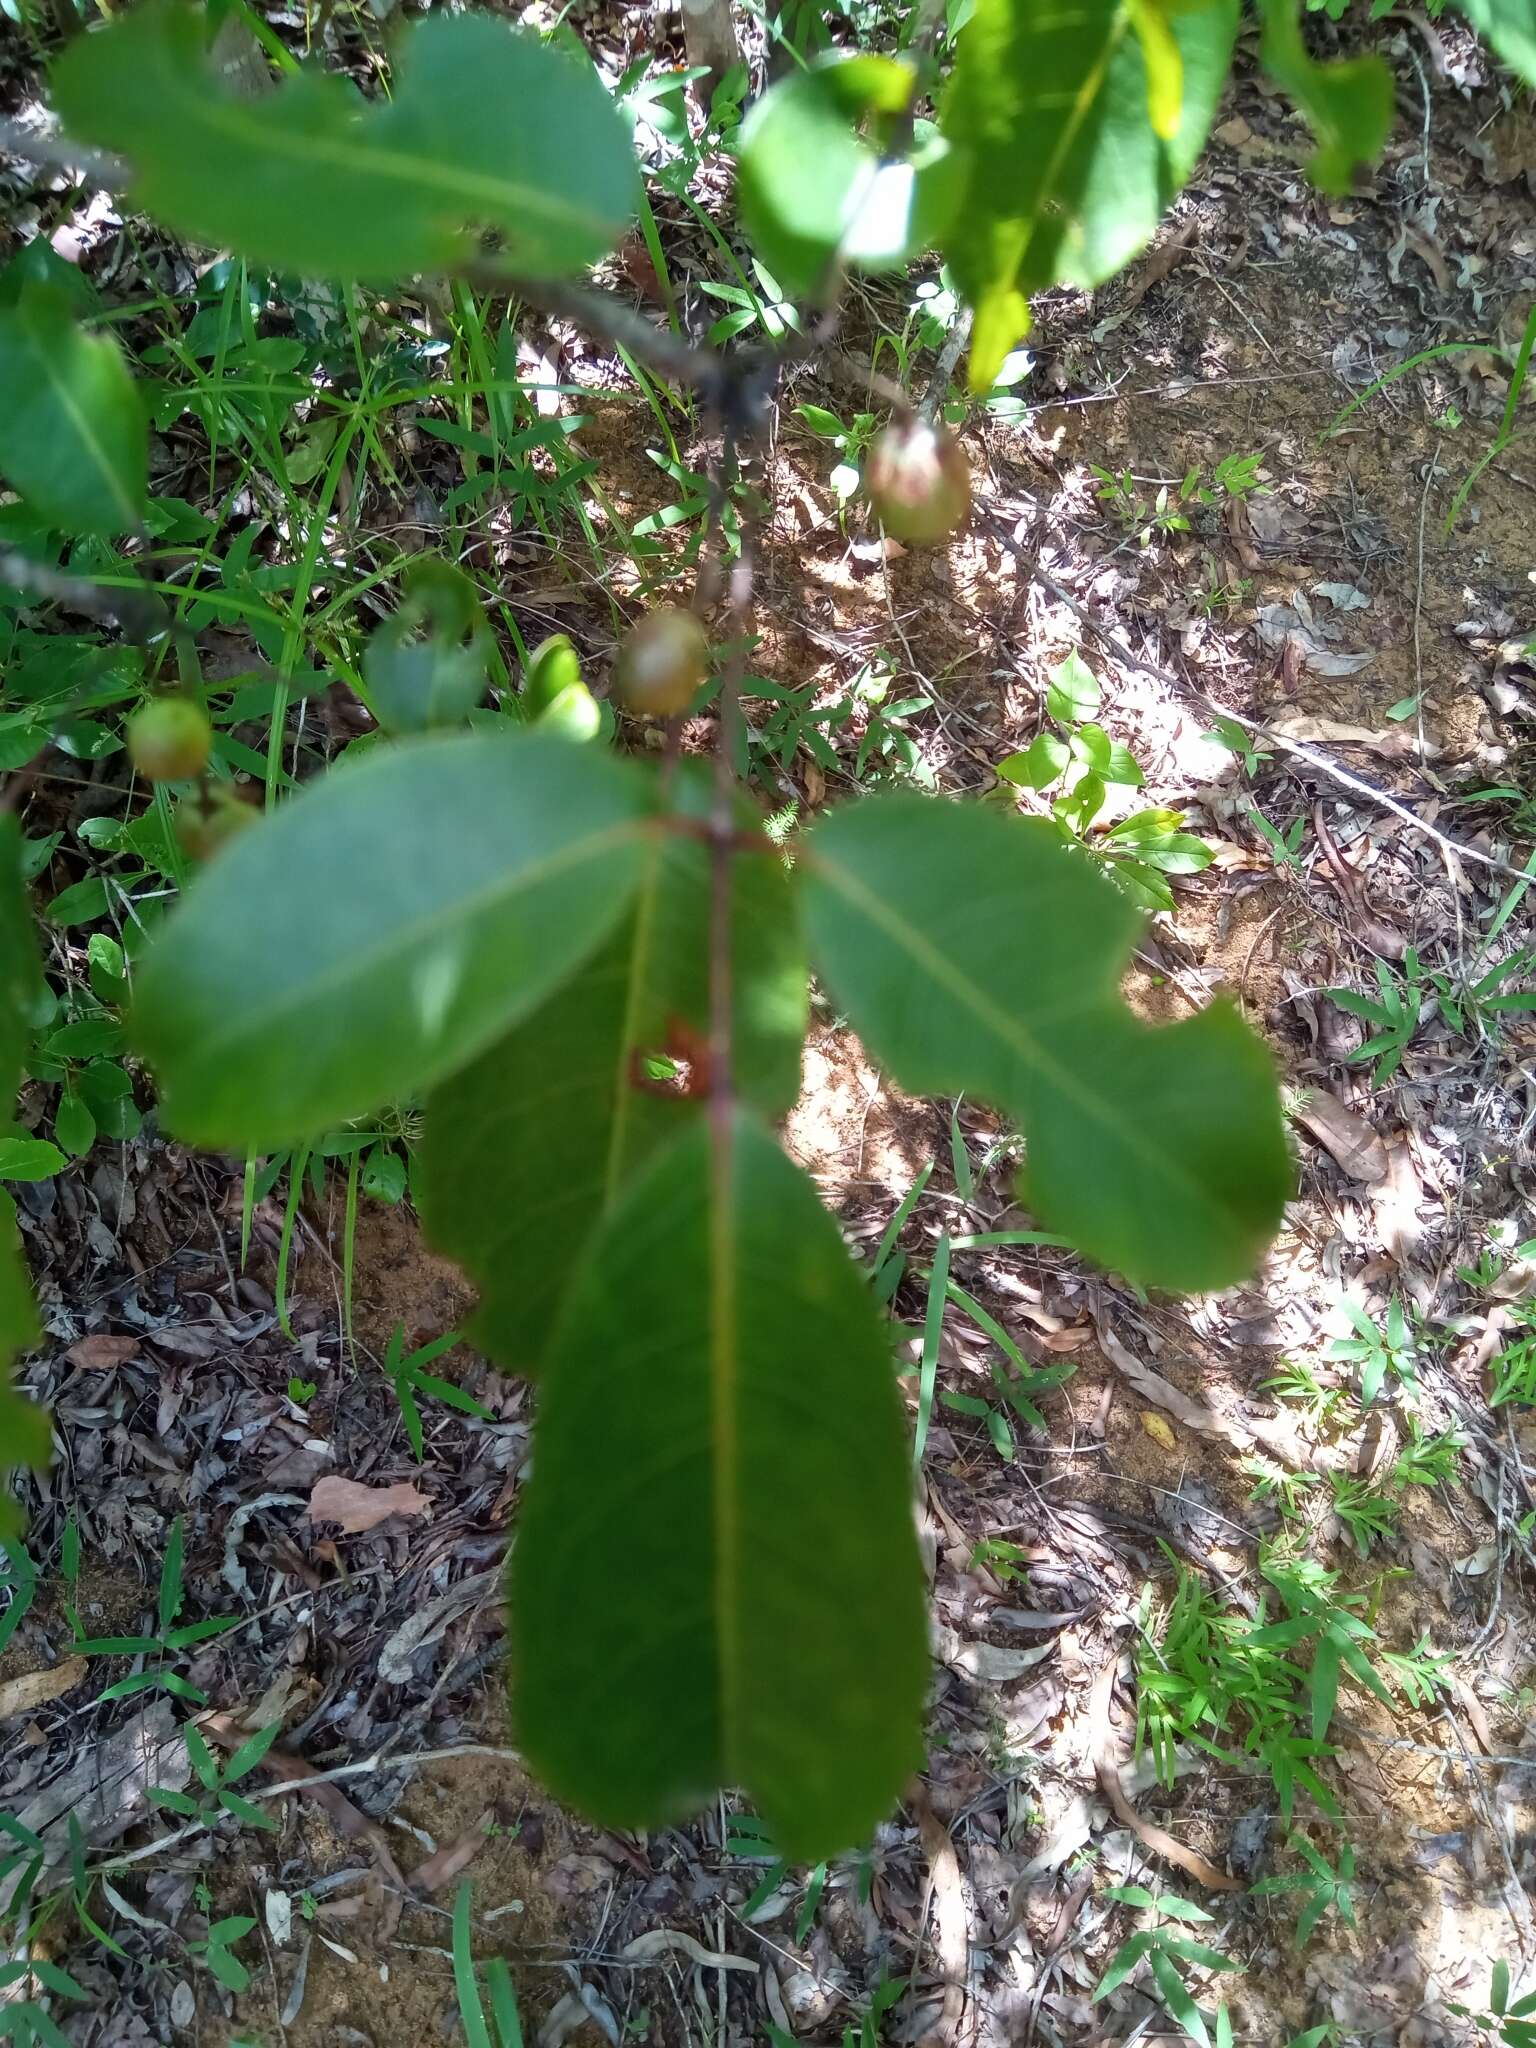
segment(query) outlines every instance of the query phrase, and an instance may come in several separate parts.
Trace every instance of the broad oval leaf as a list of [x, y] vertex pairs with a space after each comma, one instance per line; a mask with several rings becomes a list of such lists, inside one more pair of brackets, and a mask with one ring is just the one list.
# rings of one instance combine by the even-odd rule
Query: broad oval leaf
[[207, 62], [205, 16], [181, 0], [148, 0], [96, 33], [77, 36], [53, 68], [54, 101], [72, 134], [129, 158], [135, 202], [190, 238], [309, 275], [386, 281], [474, 259], [489, 231], [509, 267], [528, 276], [579, 271], [613, 246], [636, 208], [639, 181], [628, 129], [587, 58], [486, 15], [437, 15], [400, 31], [393, 97], [370, 105], [343, 79], [306, 71], [254, 100], [225, 92]]
[[[613, 1205], [642, 1162], [706, 1106], [711, 884], [708, 847], [695, 836], [669, 831], [648, 840], [633, 903], [612, 937], [540, 1006], [428, 1098], [413, 1184], [430, 1240], [466, 1270], [482, 1296], [473, 1334], [501, 1364], [520, 1373], [537, 1369], [568, 1279], [581, 1261], [585, 1236]], [[798, 1092], [807, 1003], [807, 973], [789, 876], [776, 849], [732, 859], [732, 1080], [737, 1096], [769, 1118], [788, 1112]], [[682, 763], [678, 808], [696, 820], [709, 816], [711, 778]], [[667, 1054], [692, 1068], [688, 1095], [646, 1072], [647, 1054]]]
[[[956, 278], [975, 311], [971, 371], [972, 390], [990, 390], [1008, 352], [1028, 329], [1030, 295], [1061, 282], [1094, 288], [1145, 246], [1200, 156], [1228, 72], [1239, 13], [1238, 0], [1195, 0], [1195, 5], [1164, 7], [1155, 37], [1146, 16], [1160, 0], [1087, 0], [1065, 11], [1043, 8], [1034, 0], [980, 0], [962, 33], [941, 123], [946, 135], [969, 155], [969, 182], [944, 246]], [[1181, 100], [1176, 126], [1170, 104], [1176, 48]], [[1150, 81], [1145, 54], [1149, 43], [1166, 56]]]
[[636, 883], [653, 792], [644, 771], [616, 757], [517, 731], [483, 731], [403, 741], [336, 770], [220, 853], [169, 917], [140, 968], [129, 1033], [158, 1076], [167, 1125], [191, 1143], [256, 1151], [279, 1148], [445, 1078], [536, 1005], [616, 924]]
[[1148, 1028], [1128, 1011], [1117, 988], [1141, 920], [1131, 904], [1047, 823], [914, 796], [887, 796], [844, 808], [818, 826], [810, 841], [805, 904], [813, 960], [860, 1034], [903, 1086], [919, 1093], [965, 1093], [991, 1100], [1020, 1118], [1027, 1142], [1024, 1188], [1032, 1210], [1091, 1257], [1142, 1284], [1190, 1290], [1225, 1285], [1249, 1273], [1278, 1224], [1290, 1179], [1274, 1070], [1265, 1048], [1224, 1001], [1173, 1027]]
[[835, 56], [776, 83], [751, 110], [741, 130], [738, 192], [742, 218], [757, 251], [783, 290], [792, 294], [817, 292], [833, 280], [838, 261], [873, 272], [899, 267], [931, 245], [948, 225], [960, 197], [963, 169], [950, 144], [927, 123], [917, 124], [911, 148], [901, 161], [886, 160], [855, 131], [857, 121], [903, 119], [917, 85], [912, 66], [896, 58], [865, 54]]
[[928, 1653], [904, 1436], [884, 1325], [811, 1184], [744, 1111], [720, 1130], [698, 1122], [644, 1170], [592, 1241], [556, 1337], [537, 1414], [535, 1459], [511, 1566], [511, 1625], [517, 1736], [552, 1791], [608, 1825], [653, 1826], [681, 1817], [721, 1786], [745, 1785], [786, 1858], [810, 1863], [866, 1840], [919, 1763]]
[[108, 335], [90, 335], [79, 326], [70, 300], [54, 286], [30, 283], [0, 313], [0, 473], [46, 520], [68, 531], [115, 534], [138, 526], [144, 513], [147, 471], [147, 429], [145, 416], [118, 344]]

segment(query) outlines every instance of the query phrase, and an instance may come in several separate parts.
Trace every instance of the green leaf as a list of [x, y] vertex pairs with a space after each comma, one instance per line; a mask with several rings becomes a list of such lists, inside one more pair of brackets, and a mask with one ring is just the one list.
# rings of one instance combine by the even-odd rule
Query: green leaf
[[[691, 834], [656, 834], [647, 845], [632, 908], [612, 937], [541, 1006], [428, 1099], [414, 1185], [430, 1239], [468, 1272], [482, 1294], [476, 1339], [506, 1366], [521, 1373], [536, 1369], [567, 1281], [581, 1258], [584, 1236], [611, 1207], [639, 1165], [704, 1105], [705, 1047], [709, 1029], [710, 862], [707, 846]], [[762, 853], [739, 853], [732, 862], [733, 1083], [739, 1096], [768, 1118], [786, 1113], [798, 1094], [808, 978], [788, 873], [767, 843]], [[665, 1053], [694, 1062], [690, 1097], [647, 1080], [645, 1054]], [[707, 775], [680, 775], [679, 809], [695, 821], [707, 819], [712, 798]]]
[[1166, 1952], [1154, 1948], [1149, 1957], [1149, 1968], [1159, 1988], [1167, 2011], [1187, 2036], [1204, 2048], [1210, 2048], [1209, 2034], [1191, 1993], [1183, 1982], [1172, 1959]]
[[30, 1019], [42, 986], [29, 897], [23, 879], [23, 847], [19, 825], [13, 812], [0, 812], [0, 1117], [9, 1116], [11, 1103], [20, 1082], [23, 1061], [30, 1038]]
[[1055, 734], [1042, 732], [1033, 740], [1028, 748], [1010, 755], [998, 764], [997, 772], [1000, 778], [1020, 787], [1039, 789], [1047, 787], [1064, 773], [1070, 761], [1070, 750], [1067, 742]]
[[75, 38], [53, 67], [54, 102], [72, 135], [126, 156], [133, 168], [132, 201], [190, 239], [309, 276], [394, 282], [416, 272], [456, 267], [476, 258], [489, 231], [510, 268], [527, 276], [578, 271], [611, 249], [637, 208], [638, 178], [628, 127], [586, 58], [484, 14], [440, 15], [400, 28], [392, 95], [366, 103], [349, 81], [305, 68], [254, 99], [230, 94], [207, 62], [205, 16], [180, 0], [149, 0], [95, 33]]
[[[555, 1793], [610, 1825], [653, 1827], [699, 1807], [717, 1786], [744, 1785], [784, 1858], [808, 1864], [863, 1840], [890, 1811], [921, 1755], [921, 1715], [929, 1662], [903, 1430], [883, 1323], [813, 1187], [745, 1111], [720, 1124], [696, 1123], [642, 1172], [592, 1241], [557, 1334], [537, 1419], [537, 1448], [511, 1569], [511, 1625], [518, 1738]], [[614, 1599], [614, 1559], [624, 1558], [624, 1598]]]
[[1460, 10], [1503, 60], [1529, 86], [1536, 87], [1536, 11], [1529, 0], [1457, 0]]
[[147, 482], [147, 430], [145, 416], [120, 349], [111, 336], [88, 334], [78, 325], [69, 299], [53, 286], [33, 284], [24, 288], [15, 304], [0, 309], [0, 472], [45, 520], [68, 531], [115, 534], [137, 527], [143, 517]]
[[1098, 680], [1077, 651], [1073, 650], [1051, 670], [1047, 691], [1047, 713], [1065, 725], [1093, 718], [1101, 703], [1102, 691]]
[[484, 696], [493, 646], [479, 598], [471, 579], [448, 562], [428, 556], [420, 558], [406, 574], [403, 602], [394, 616], [375, 629], [363, 654], [364, 676], [372, 703], [381, 723], [394, 732], [419, 732], [437, 725], [460, 723]]
[[165, 1121], [191, 1143], [272, 1152], [448, 1076], [539, 1003], [615, 925], [638, 878], [651, 787], [640, 769], [613, 756], [506, 729], [407, 740], [337, 770], [228, 846], [189, 889], [144, 957], [129, 1031], [161, 1080]]
[[832, 281], [838, 261], [872, 272], [900, 267], [932, 244], [948, 225], [959, 199], [963, 168], [947, 142], [926, 122], [914, 123], [914, 145], [905, 161], [888, 161], [855, 130], [860, 120], [899, 121], [909, 106], [917, 81], [912, 66], [896, 57], [835, 54], [778, 82], [757, 102], [741, 127], [738, 189], [742, 220], [762, 260], [789, 295], [819, 292]]
[[1319, 64], [1305, 47], [1298, 15], [1299, 0], [1258, 0], [1263, 22], [1260, 56], [1266, 71], [1298, 105], [1312, 130], [1317, 147], [1307, 165], [1309, 175], [1325, 192], [1342, 193], [1349, 191], [1358, 171], [1378, 157], [1389, 133], [1395, 112], [1395, 91], [1391, 71], [1380, 56], [1368, 55]]
[[0, 1181], [35, 1182], [51, 1178], [66, 1168], [67, 1160], [58, 1147], [47, 1141], [28, 1137], [0, 1137]]
[[[1199, 157], [1226, 78], [1239, 14], [1238, 0], [1208, 0], [1158, 11], [1159, 101], [1155, 123], [1143, 36], [1135, 16], [1157, 6], [1157, 0], [1090, 0], [1066, 13], [1040, 8], [1034, 0], [979, 0], [960, 37], [941, 126], [957, 148], [969, 152], [969, 179], [944, 249], [963, 293], [975, 309], [970, 388], [979, 394], [991, 388], [1008, 353], [1028, 330], [1030, 295], [1060, 282], [1094, 288], [1144, 248]], [[1174, 129], [1170, 63], [1175, 49], [1181, 72], [1181, 105]]]
[[1050, 824], [901, 793], [846, 806], [816, 827], [806, 858], [806, 916], [814, 962], [860, 1035], [903, 1086], [917, 1093], [981, 1097], [1019, 1119], [1027, 1139], [1025, 1197], [1031, 1209], [1090, 1256], [1143, 1284], [1194, 1290], [1224, 1285], [1249, 1272], [1279, 1221], [1290, 1178], [1273, 1068], [1263, 1046], [1224, 1002], [1169, 1028], [1146, 1027], [1126, 1009], [1117, 986], [1140, 923], [1134, 910]]

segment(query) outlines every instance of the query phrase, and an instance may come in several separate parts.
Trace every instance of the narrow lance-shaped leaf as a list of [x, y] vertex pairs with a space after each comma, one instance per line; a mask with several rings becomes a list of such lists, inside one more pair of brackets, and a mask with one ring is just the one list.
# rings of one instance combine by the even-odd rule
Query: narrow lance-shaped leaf
[[649, 1163], [594, 1238], [559, 1327], [537, 1415], [535, 1462], [513, 1557], [511, 1595], [516, 1725], [530, 1760], [556, 1793], [609, 1825], [652, 1826], [683, 1816], [724, 1785], [744, 1785], [787, 1859], [812, 1862], [863, 1841], [894, 1804], [918, 1759], [928, 1655], [903, 1432], [884, 1326], [813, 1187], [745, 1111], [720, 1131], [698, 1122]]
[[53, 68], [54, 101], [73, 135], [126, 156], [134, 170], [133, 200], [190, 238], [309, 275], [386, 280], [473, 260], [490, 232], [510, 267], [528, 276], [578, 271], [612, 247], [636, 208], [638, 175], [628, 128], [587, 58], [485, 14], [440, 15], [401, 29], [395, 42], [398, 64], [391, 97], [369, 104], [346, 79], [307, 70], [254, 100], [226, 92], [206, 61], [206, 17], [182, 0], [147, 0], [100, 31], [76, 37]]
[[170, 916], [140, 969], [130, 1035], [157, 1074], [167, 1124], [192, 1143], [258, 1151], [278, 1148], [444, 1079], [530, 1010], [604, 938], [622, 915], [638, 875], [653, 795], [645, 772], [618, 758], [518, 731], [484, 731], [404, 741], [338, 769], [221, 852]]
[[[12, 1361], [36, 1336], [36, 1323], [10, 1197], [0, 1189], [0, 1540], [15, 1536], [20, 1520], [5, 1483], [7, 1472], [24, 1465], [41, 1470], [51, 1455], [51, 1434], [46, 1414], [19, 1396], [8, 1383]], [[0, 1120], [8, 1119], [20, 1076], [30, 1014], [41, 980], [21, 862], [21, 835], [14, 814], [0, 814]]]
[[1224, 1285], [1250, 1272], [1281, 1216], [1289, 1175], [1275, 1074], [1265, 1049], [1224, 1001], [1173, 1027], [1148, 1028], [1129, 1012], [1117, 988], [1141, 920], [1127, 900], [1048, 824], [905, 795], [870, 799], [829, 816], [810, 840], [805, 905], [813, 962], [871, 1050], [915, 1093], [979, 1095], [1019, 1117], [1026, 1137], [1025, 1194], [1033, 1211], [1090, 1256], [1143, 1284], [1190, 1289]]
[[[428, 1098], [414, 1184], [430, 1240], [465, 1269], [481, 1293], [475, 1337], [505, 1366], [524, 1373], [537, 1367], [568, 1278], [581, 1259], [584, 1239], [650, 1153], [705, 1107], [709, 1021], [710, 861], [707, 846], [690, 833], [658, 832], [648, 840], [632, 907], [612, 937], [536, 1010]], [[808, 980], [789, 877], [776, 849], [737, 853], [732, 857], [732, 1072], [737, 1094], [766, 1117], [786, 1113], [798, 1091]], [[683, 763], [676, 807], [695, 821], [709, 816], [709, 778]], [[647, 1053], [680, 1057], [690, 1068], [686, 1095], [645, 1071]]]
[[989, 389], [1008, 352], [1028, 329], [1030, 296], [1059, 282], [1093, 288], [1129, 261], [1149, 240], [1202, 150], [1229, 66], [1239, 11], [1237, 0], [1199, 0], [1192, 6], [1166, 7], [1157, 0], [1083, 0], [1067, 9], [1041, 7], [1036, 0], [980, 0], [961, 35], [941, 126], [957, 150], [969, 151], [970, 177], [944, 246], [956, 278], [975, 311], [971, 371], [973, 389]]
[[0, 473], [46, 520], [72, 532], [120, 533], [138, 525], [144, 511], [147, 468], [147, 422], [120, 349], [111, 335], [89, 335], [78, 323], [69, 297], [53, 286], [35, 283], [24, 286], [14, 303], [0, 307]]

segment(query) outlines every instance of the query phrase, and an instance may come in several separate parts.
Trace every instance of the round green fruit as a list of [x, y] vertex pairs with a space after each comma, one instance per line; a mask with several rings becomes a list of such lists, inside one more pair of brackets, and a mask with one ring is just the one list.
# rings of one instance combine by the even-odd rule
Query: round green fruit
[[211, 751], [212, 729], [204, 711], [187, 698], [166, 696], [143, 705], [128, 721], [126, 736], [129, 755], [137, 772], [154, 782], [179, 782], [193, 779], [205, 770]]
[[602, 728], [602, 709], [583, 682], [576, 681], [557, 694], [538, 714], [534, 722], [540, 732], [552, 732], [569, 739], [583, 743], [597, 738]]
[[582, 684], [579, 656], [570, 638], [562, 633], [549, 636], [534, 649], [528, 661], [524, 691], [526, 709], [535, 717], [550, 706], [568, 688]]
[[888, 425], [873, 443], [865, 466], [865, 489], [888, 534], [905, 544], [928, 545], [943, 540], [960, 526], [970, 513], [972, 492], [969, 468], [958, 442], [948, 431], [918, 418]]
[[703, 625], [693, 613], [676, 606], [663, 606], [639, 621], [620, 645], [614, 672], [616, 692], [627, 709], [634, 713], [663, 719], [685, 712], [708, 673], [709, 644]]

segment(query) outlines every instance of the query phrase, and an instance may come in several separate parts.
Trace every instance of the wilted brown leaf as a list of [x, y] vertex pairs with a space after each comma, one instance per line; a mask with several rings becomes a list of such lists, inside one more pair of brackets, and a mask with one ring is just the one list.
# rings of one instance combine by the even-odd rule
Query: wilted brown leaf
[[377, 1488], [333, 1474], [319, 1479], [312, 1489], [306, 1514], [311, 1522], [336, 1522], [346, 1534], [368, 1532], [393, 1515], [414, 1516], [427, 1513], [432, 1502], [411, 1483], [405, 1481]]
[[69, 1347], [65, 1355], [70, 1363], [82, 1370], [99, 1370], [117, 1367], [137, 1356], [142, 1346], [136, 1337], [95, 1334], [83, 1337]]

